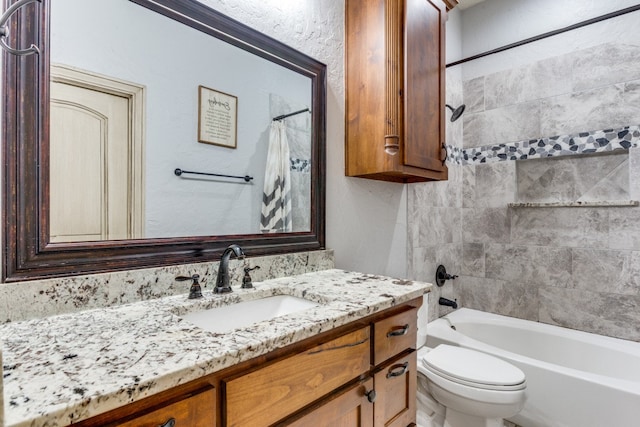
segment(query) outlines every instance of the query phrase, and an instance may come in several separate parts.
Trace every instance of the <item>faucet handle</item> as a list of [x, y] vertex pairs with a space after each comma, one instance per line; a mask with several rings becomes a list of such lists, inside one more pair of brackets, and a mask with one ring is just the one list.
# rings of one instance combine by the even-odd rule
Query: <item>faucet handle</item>
[[179, 276], [175, 277], [175, 281], [184, 281], [191, 280], [193, 281], [189, 291], [189, 295], [188, 299], [195, 299], [202, 298], [202, 293], [201, 286], [199, 282], [199, 278], [200, 278], [199, 274], [194, 274], [191, 276]]
[[194, 274], [191, 276], [179, 276], [175, 277], [175, 280], [178, 281], [185, 281], [189, 280], [198, 281], [200, 277], [199, 274]]
[[437, 287], [438, 285], [440, 287], [444, 285], [446, 280], [453, 280], [457, 278], [459, 276], [447, 273], [446, 268], [442, 265], [438, 265], [436, 272], [436, 278], [435, 276]]
[[256, 266], [252, 268], [246, 267], [245, 266], [244, 271], [245, 275], [244, 275], [241, 288], [245, 289], [249, 289], [253, 288], [252, 279], [249, 273], [254, 270], [259, 269], [260, 269], [260, 266]]

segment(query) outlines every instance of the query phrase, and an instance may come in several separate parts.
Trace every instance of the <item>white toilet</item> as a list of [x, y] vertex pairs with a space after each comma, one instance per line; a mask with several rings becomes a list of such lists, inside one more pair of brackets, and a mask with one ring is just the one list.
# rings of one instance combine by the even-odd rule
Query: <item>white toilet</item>
[[526, 380], [523, 372], [515, 366], [498, 358], [474, 350], [443, 344], [439, 345], [432, 349], [423, 346], [425, 324], [423, 316], [419, 316], [419, 329], [417, 362], [418, 368], [418, 427], [504, 427], [504, 418], [514, 416], [522, 409], [525, 399]]

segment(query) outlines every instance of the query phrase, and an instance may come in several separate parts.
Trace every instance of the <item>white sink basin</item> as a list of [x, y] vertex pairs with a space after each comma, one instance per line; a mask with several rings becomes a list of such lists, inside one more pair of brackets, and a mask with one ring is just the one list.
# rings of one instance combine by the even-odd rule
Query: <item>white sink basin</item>
[[301, 298], [285, 295], [280, 295], [223, 306], [187, 314], [180, 317], [201, 328], [213, 332], [223, 333], [238, 328], [248, 326], [258, 322], [320, 306], [320, 304]]

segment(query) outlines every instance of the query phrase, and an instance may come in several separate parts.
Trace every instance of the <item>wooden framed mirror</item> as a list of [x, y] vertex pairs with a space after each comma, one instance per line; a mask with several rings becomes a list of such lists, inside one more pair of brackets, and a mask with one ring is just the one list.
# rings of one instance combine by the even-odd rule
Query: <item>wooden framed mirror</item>
[[[154, 211], [172, 219], [177, 228], [152, 233], [149, 209], [138, 216], [141, 231], [130, 234], [103, 234], [102, 238], [87, 234], [80, 238], [60, 239], [52, 229], [52, 194], [74, 185], [83, 186], [83, 175], [52, 185], [52, 164], [69, 155], [70, 149], [53, 154], [52, 139], [59, 126], [52, 123], [52, 81], [58, 82], [72, 76], [93, 66], [58, 60], [55, 42], [60, 39], [61, 21], [50, 0], [23, 6], [10, 20], [10, 43], [17, 46], [38, 45], [40, 54], [20, 57], [4, 52], [3, 105], [3, 257], [2, 280], [8, 282], [216, 260], [228, 245], [234, 243], [242, 246], [248, 257], [324, 248], [325, 204], [325, 146], [326, 66], [314, 59], [248, 27], [194, 0], [120, 0], [123, 7], [151, 17], [150, 25], [127, 13], [113, 22], [96, 12], [114, 31], [106, 32], [109, 49], [122, 57], [118, 47], [132, 45], [137, 37], [121, 40], [122, 33], [138, 31], [141, 40], [150, 38], [148, 28], [161, 28], [162, 32], [153, 37], [160, 46], [138, 43], [150, 51], [192, 53], [193, 61], [164, 59], [166, 67], [159, 67], [146, 58], [142, 61], [155, 70], [176, 66], [194, 70], [212, 58], [221, 58], [220, 63], [230, 63], [226, 54], [213, 54], [213, 47], [184, 49], [172, 42], [176, 33], [185, 31], [203, 38], [195, 43], [223, 43], [226, 50], [237, 50], [243, 61], [265, 61], [259, 68], [276, 68], [285, 78], [271, 77], [264, 87], [280, 79], [292, 87], [298, 79], [308, 83], [307, 101], [291, 101], [277, 89], [254, 89], [253, 93], [269, 95], [270, 111], [257, 111], [247, 107], [263, 102], [238, 93], [254, 81], [231, 69], [232, 80], [227, 84], [212, 73], [199, 73], [189, 82], [182, 71], [167, 71], [174, 82], [169, 89], [178, 89], [185, 82], [184, 94], [178, 97], [143, 80], [132, 86], [145, 88], [141, 110], [146, 121], [140, 126], [145, 155], [144, 184], [138, 187], [145, 196], [139, 206], [155, 206]], [[262, 184], [253, 184], [245, 187], [216, 179], [187, 180], [173, 175], [174, 168], [192, 169], [189, 163], [195, 159], [218, 159], [224, 167], [248, 156], [257, 166], [256, 181], [263, 179], [265, 160], [254, 153], [265, 153], [269, 125], [273, 116], [300, 105], [311, 110], [307, 115], [309, 147], [305, 163], [308, 192], [302, 216], [308, 219], [301, 228], [285, 232], [262, 232], [259, 225]], [[227, 86], [237, 84], [229, 99], [237, 99], [237, 148], [198, 143], [196, 135], [198, 86], [195, 81], [217, 93], [229, 93]], [[158, 94], [170, 96], [181, 109], [169, 114], [171, 127], [180, 128], [174, 118], [184, 119], [188, 133], [171, 141], [175, 144], [186, 144], [198, 150], [183, 156], [182, 163], [171, 166], [156, 156], [153, 144], [169, 131], [157, 131], [163, 119], [153, 116], [152, 103]], [[213, 217], [216, 209], [222, 212], [215, 227], [198, 230], [180, 226], [180, 219], [189, 226], [202, 223], [201, 218]], [[245, 229], [239, 227], [219, 228], [249, 211], [251, 226]], [[251, 202], [238, 207], [228, 204], [238, 193], [249, 193]], [[234, 195], [213, 200], [208, 194], [234, 187]], [[162, 172], [159, 188], [152, 188], [149, 183], [157, 181], [150, 171], [160, 164]], [[82, 57], [108, 58], [93, 47], [100, 42], [93, 42], [91, 50], [80, 53]], [[99, 69], [96, 76], [119, 82], [110, 70]], [[69, 217], [77, 208], [63, 205], [61, 217]], [[129, 58], [122, 61], [130, 69], [142, 69]], [[185, 151], [181, 148], [164, 156], [181, 158]], [[154, 194], [177, 195], [181, 197], [151, 199]], [[255, 141], [259, 142], [254, 151], [241, 151]], [[207, 196], [203, 199], [183, 198], [201, 193]], [[63, 43], [69, 52], [79, 52], [68, 43]], [[102, 33], [95, 25], [89, 25], [91, 32]], [[116, 60], [104, 59], [102, 63], [112, 66]], [[112, 0], [105, 0], [103, 7], [112, 7]], [[258, 122], [249, 124], [248, 119], [262, 117]], [[123, 82], [138, 79], [127, 75]], [[190, 116], [183, 118], [182, 111], [189, 111]], [[65, 205], [66, 196], [56, 203]], [[5, 0], [5, 9], [14, 2]], [[91, 39], [83, 36], [72, 40]], [[129, 204], [127, 215], [132, 216]]]

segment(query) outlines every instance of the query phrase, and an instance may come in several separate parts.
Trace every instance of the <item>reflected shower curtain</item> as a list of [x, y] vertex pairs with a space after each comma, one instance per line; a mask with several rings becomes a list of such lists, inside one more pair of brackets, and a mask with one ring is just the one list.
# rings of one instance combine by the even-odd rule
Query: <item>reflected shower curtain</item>
[[271, 123], [268, 153], [265, 174], [261, 220], [261, 230], [265, 233], [287, 232], [292, 231], [291, 210], [291, 191], [289, 147], [286, 135], [286, 128], [283, 122], [277, 121]]

